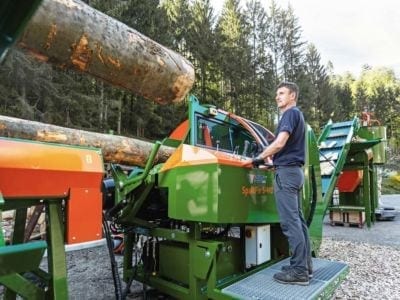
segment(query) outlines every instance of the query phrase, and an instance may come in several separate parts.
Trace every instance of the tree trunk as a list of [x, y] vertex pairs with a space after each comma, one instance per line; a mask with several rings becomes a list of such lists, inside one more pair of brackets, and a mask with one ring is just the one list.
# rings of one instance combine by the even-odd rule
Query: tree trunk
[[[136, 139], [125, 137], [73, 129], [31, 121], [3, 116], [0, 115], [0, 136], [6, 137], [32, 140], [37, 141], [80, 146], [101, 148], [104, 161], [126, 165], [137, 166], [144, 166], [153, 146], [152, 143]], [[167, 147], [161, 147], [154, 163], [164, 162], [172, 153], [174, 149]]]
[[77, 0], [44, 0], [40, 7], [28, 24], [18, 43], [19, 46], [27, 50], [38, 59], [60, 66], [71, 68], [88, 73], [104, 80], [115, 86], [120, 86], [157, 103], [166, 104], [182, 100], [191, 88], [194, 82], [194, 70], [192, 64], [179, 54], [157, 43], [122, 23], [104, 14]]

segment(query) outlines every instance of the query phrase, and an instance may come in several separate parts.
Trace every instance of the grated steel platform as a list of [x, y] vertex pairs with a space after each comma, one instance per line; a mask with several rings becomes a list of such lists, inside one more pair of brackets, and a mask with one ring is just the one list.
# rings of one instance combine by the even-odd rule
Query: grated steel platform
[[308, 286], [304, 286], [285, 284], [281, 284], [273, 280], [273, 275], [281, 270], [281, 265], [289, 265], [289, 258], [275, 264], [252, 275], [221, 290], [222, 293], [230, 296], [236, 299], [247, 299], [251, 300], [260, 299], [276, 300], [280, 299], [284, 300], [295, 299], [320, 299], [329, 298], [333, 291], [344, 278], [348, 270], [348, 266], [343, 263], [330, 261], [321, 259], [313, 258], [314, 272], [313, 276]]

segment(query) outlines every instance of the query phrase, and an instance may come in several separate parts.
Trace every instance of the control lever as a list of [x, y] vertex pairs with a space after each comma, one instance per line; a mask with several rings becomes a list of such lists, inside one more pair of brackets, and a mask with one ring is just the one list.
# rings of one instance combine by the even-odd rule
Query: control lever
[[233, 152], [234, 156], [235, 154], [238, 155], [239, 153], [239, 145], [236, 145]]
[[251, 154], [251, 156], [254, 157], [258, 154], [258, 147], [256, 142], [254, 140], [251, 144], [251, 150], [250, 148]]
[[244, 143], [244, 149], [242, 155], [243, 156], [247, 156], [247, 153], [250, 143], [248, 140], [245, 140]]

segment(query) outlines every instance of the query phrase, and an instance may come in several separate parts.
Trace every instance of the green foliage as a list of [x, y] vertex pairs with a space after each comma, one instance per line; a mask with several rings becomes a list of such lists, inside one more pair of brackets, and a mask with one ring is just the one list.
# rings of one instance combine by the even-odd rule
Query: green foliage
[[399, 194], [400, 192], [400, 175], [395, 175], [397, 176], [389, 176], [385, 178], [383, 178], [382, 183], [382, 194]]

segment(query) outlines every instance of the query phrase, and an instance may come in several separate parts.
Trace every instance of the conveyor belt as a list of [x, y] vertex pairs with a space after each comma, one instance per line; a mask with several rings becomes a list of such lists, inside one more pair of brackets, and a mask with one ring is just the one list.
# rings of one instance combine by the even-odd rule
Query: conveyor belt
[[320, 154], [320, 161], [322, 181], [322, 185], [323, 203], [329, 204], [334, 188], [336, 185], [338, 177], [343, 168], [350, 146], [354, 133], [358, 125], [357, 119], [350, 121], [335, 123], [329, 123], [324, 129], [318, 142]]

